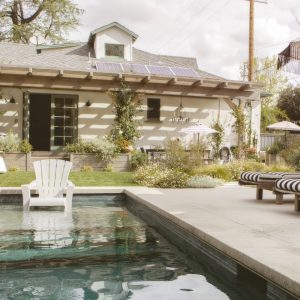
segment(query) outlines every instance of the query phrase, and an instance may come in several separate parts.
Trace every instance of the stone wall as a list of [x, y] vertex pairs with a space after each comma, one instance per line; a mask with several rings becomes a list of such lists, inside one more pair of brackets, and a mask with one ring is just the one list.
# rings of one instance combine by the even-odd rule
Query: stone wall
[[[107, 164], [103, 161], [98, 158], [93, 154], [71, 154], [70, 156], [70, 160], [73, 164], [73, 166], [72, 170], [77, 171], [81, 170], [84, 167], [92, 167], [94, 171], [99, 171], [103, 170], [106, 166]], [[112, 170], [118, 172], [129, 171], [130, 165], [130, 155], [128, 154], [120, 154], [119, 156], [112, 160], [111, 165], [112, 163]]]
[[31, 161], [31, 155], [29, 152], [28, 154], [22, 153], [0, 153], [0, 156], [2, 156], [4, 160], [7, 170], [14, 169], [20, 170], [22, 171], [26, 171], [30, 168], [28, 168]]

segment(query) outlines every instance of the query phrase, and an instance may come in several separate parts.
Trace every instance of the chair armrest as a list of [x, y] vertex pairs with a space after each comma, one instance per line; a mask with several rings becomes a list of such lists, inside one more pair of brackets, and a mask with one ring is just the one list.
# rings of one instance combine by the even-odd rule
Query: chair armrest
[[67, 187], [71, 186], [74, 187], [76, 186], [72, 183], [73, 182], [68, 180], [67, 183]]
[[70, 212], [72, 209], [72, 204], [73, 196], [75, 185], [70, 181], [69, 180], [67, 184], [66, 191], [65, 208], [66, 212]]

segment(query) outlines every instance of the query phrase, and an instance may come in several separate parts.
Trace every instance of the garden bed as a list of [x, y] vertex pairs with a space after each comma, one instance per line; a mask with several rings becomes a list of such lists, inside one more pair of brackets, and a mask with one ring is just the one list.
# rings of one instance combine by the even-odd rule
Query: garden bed
[[[100, 159], [94, 154], [93, 154], [70, 153], [70, 160], [73, 164], [72, 170], [77, 171], [90, 167], [92, 169], [96, 171], [101, 171], [105, 170], [107, 166], [106, 162]], [[130, 154], [121, 154], [116, 157], [117, 158], [112, 159], [111, 164], [112, 170], [116, 172], [124, 172], [129, 171], [130, 167]]]
[[16, 170], [25, 171], [29, 170], [29, 165], [31, 161], [31, 153], [24, 153], [18, 152], [15, 152], [11, 153], [0, 153], [0, 156], [2, 156], [4, 160], [7, 170]]

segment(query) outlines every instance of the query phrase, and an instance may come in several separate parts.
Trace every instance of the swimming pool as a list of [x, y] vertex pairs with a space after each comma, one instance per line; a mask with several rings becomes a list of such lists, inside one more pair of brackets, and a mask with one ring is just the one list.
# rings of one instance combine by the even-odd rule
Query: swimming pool
[[243, 284], [222, 273], [217, 274], [212, 265], [204, 261], [193, 261], [166, 240], [151, 227], [135, 216], [126, 207], [125, 197], [109, 195], [76, 196], [72, 215], [67, 215], [62, 211], [36, 209], [25, 213], [20, 205], [1, 205], [0, 216], [0, 263], [1, 267], [0, 284], [0, 299], [147, 299], [192, 299], [217, 300], [234, 299], [264, 299], [264, 293], [258, 289], [252, 293]]

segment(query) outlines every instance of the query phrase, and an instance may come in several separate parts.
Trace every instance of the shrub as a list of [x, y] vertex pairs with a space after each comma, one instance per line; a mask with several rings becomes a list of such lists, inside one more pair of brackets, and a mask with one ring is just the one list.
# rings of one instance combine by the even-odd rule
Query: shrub
[[131, 153], [130, 166], [131, 170], [135, 170], [142, 166], [144, 166], [146, 165], [148, 161], [147, 154], [139, 151], [136, 151], [136, 150]]
[[189, 178], [187, 182], [187, 186], [193, 188], [214, 188], [218, 186], [223, 185], [223, 180], [217, 178], [213, 178], [209, 176], [194, 176], [190, 178]]
[[267, 149], [267, 153], [275, 155], [280, 153], [285, 147], [285, 145], [280, 141], [276, 141]]
[[10, 132], [7, 136], [3, 137], [0, 138], [0, 152], [9, 153], [14, 152], [18, 152], [29, 153], [32, 149], [32, 147], [27, 140], [23, 140], [21, 141], [15, 134], [11, 133]]
[[11, 133], [10, 132], [7, 136], [0, 138], [0, 152], [6, 152], [4, 153], [13, 152], [18, 152], [20, 147], [20, 141], [17, 136]]
[[21, 170], [17, 167], [12, 167], [8, 169], [8, 171], [12, 172], [16, 172]]
[[76, 143], [72, 144], [68, 144], [63, 150], [69, 153], [91, 153], [95, 154], [98, 158], [103, 160], [105, 161], [109, 161], [114, 157], [116, 156], [117, 152], [117, 148], [115, 144], [105, 139], [96, 138], [98, 139], [85, 141], [86, 140], [80, 140]]
[[153, 164], [141, 167], [136, 171], [133, 179], [135, 183], [136, 183], [150, 187], [169, 188], [183, 188], [187, 186], [188, 175], [178, 170], [170, 169], [158, 164]]
[[20, 151], [24, 153], [30, 153], [32, 150], [32, 145], [27, 141], [29, 140], [22, 140], [20, 144]]
[[294, 170], [293, 168], [285, 165], [267, 166], [265, 164], [252, 160], [242, 160], [240, 161], [234, 161], [224, 165], [211, 165], [205, 166], [195, 169], [195, 175], [204, 176], [210, 176], [214, 178], [218, 178], [227, 181], [235, 181], [239, 179], [241, 172], [246, 171], [270, 172], [276, 172], [280, 171], [287, 172], [293, 172]]
[[109, 163], [104, 167], [103, 171], [106, 172], [113, 172], [113, 165], [110, 163]]
[[82, 172], [92, 172], [93, 171], [93, 167], [88, 165], [84, 165], [80, 170]]

